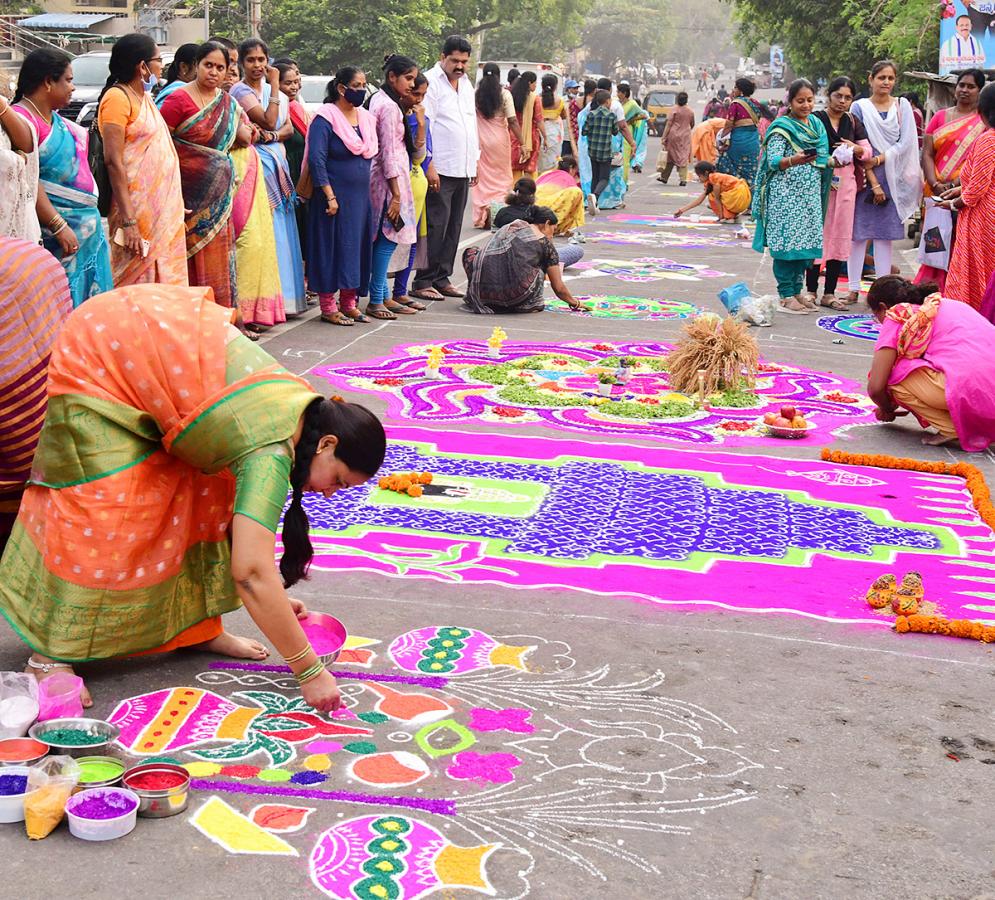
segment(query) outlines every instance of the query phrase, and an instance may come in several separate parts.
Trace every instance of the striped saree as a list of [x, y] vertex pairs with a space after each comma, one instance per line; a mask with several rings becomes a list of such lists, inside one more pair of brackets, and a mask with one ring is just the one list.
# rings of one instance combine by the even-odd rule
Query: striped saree
[[0, 553], [4, 547], [13, 525], [27, 480], [45, 413], [46, 398], [45, 385], [50, 353], [59, 327], [72, 308], [70, 293], [65, 273], [53, 256], [35, 243], [7, 237], [0, 238], [0, 295], [4, 301], [0, 307]]
[[231, 576], [228, 531], [234, 512], [246, 514], [274, 530], [287, 492], [291, 461], [288, 443], [306, 406], [317, 396], [303, 383], [230, 327], [231, 314], [211, 301], [208, 289], [144, 285], [112, 291], [87, 302], [66, 322], [51, 356], [48, 411], [29, 484], [0, 569], [0, 609], [23, 640], [38, 653], [72, 663], [198, 642], [175, 639], [187, 631], [203, 632], [207, 621], [240, 605]]

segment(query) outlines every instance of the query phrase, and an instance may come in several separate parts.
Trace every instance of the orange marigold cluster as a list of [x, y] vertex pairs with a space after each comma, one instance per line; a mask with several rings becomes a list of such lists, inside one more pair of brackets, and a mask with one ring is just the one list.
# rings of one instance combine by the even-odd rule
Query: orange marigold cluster
[[980, 470], [973, 465], [961, 462], [955, 463], [933, 462], [875, 454], [857, 454], [823, 448], [821, 458], [825, 461], [841, 464], [897, 469], [961, 477], [965, 480], [978, 516], [995, 532], [995, 506], [992, 502], [990, 491]]
[[423, 493], [423, 485], [431, 484], [433, 480], [432, 472], [410, 472], [381, 477], [378, 481], [378, 488], [386, 490], [390, 490], [400, 493], [405, 493], [412, 497], [420, 497]]
[[897, 618], [894, 629], [899, 633], [911, 632], [915, 633], [934, 634], [977, 640], [987, 643], [995, 643], [995, 626], [986, 626], [981, 623], [963, 619], [953, 620], [938, 616], [918, 615], [912, 615]]

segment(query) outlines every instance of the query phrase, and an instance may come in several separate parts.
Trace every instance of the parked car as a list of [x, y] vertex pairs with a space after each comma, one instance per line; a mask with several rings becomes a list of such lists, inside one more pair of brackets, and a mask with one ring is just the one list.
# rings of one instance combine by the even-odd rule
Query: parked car
[[656, 85], [648, 90], [643, 105], [649, 116], [648, 129], [651, 134], [662, 136], [667, 119], [676, 104], [677, 91], [669, 87]]
[[301, 87], [299, 98], [309, 113], [313, 114], [319, 105], [323, 104], [328, 83], [332, 80], [332, 76], [312, 75], [305, 75], [300, 75]]

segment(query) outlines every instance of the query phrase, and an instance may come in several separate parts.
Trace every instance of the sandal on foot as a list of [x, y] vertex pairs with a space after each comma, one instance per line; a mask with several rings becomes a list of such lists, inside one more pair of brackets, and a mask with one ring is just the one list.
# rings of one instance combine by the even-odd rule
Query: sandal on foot
[[441, 293], [434, 288], [425, 288], [410, 291], [410, 296], [416, 298], [430, 302], [435, 301], [440, 301], [445, 299]]
[[370, 321], [368, 317], [363, 314], [358, 308], [353, 308], [348, 310], [344, 310], [343, 313], [350, 318], [353, 322], [360, 323], [367, 323]]
[[341, 326], [352, 326], [354, 323], [352, 319], [341, 311], [337, 311], [334, 313], [321, 315], [321, 320], [328, 323]]
[[779, 308], [782, 312], [794, 315], [808, 315], [811, 310], [794, 297], [790, 297], [781, 300], [779, 304]]
[[853, 305], [859, 303], [860, 299], [859, 292], [855, 291], [850, 291], [845, 298], [845, 302], [849, 305]]
[[805, 293], [796, 295], [796, 297], [800, 304], [809, 310], [814, 310], [818, 308], [818, 299], [816, 295], [812, 293]]
[[371, 318], [381, 320], [396, 320], [397, 316], [382, 305], [369, 305], [366, 310], [366, 314]]
[[395, 302], [417, 311], [426, 311], [427, 306], [415, 300], [413, 300], [405, 295], [392, 298]]
[[823, 295], [820, 302], [820, 306], [837, 311], [846, 311], [848, 307], [847, 303], [844, 300], [837, 298], [833, 295]]
[[384, 307], [388, 310], [399, 315], [415, 315], [417, 311], [393, 300], [389, 300], [384, 303]]

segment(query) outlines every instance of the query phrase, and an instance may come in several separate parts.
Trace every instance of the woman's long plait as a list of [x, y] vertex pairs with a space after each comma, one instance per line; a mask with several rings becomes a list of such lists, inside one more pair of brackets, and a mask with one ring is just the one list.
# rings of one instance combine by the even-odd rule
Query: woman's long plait
[[290, 480], [292, 495], [291, 503], [284, 515], [282, 535], [284, 550], [280, 563], [280, 570], [286, 589], [305, 577], [313, 555], [313, 549], [309, 535], [309, 521], [303, 506], [303, 488], [308, 478], [311, 464], [322, 436], [320, 418], [321, 399], [316, 399], [309, 404], [305, 411], [301, 438], [297, 445]]

